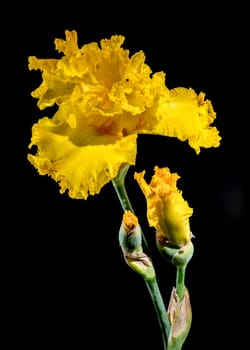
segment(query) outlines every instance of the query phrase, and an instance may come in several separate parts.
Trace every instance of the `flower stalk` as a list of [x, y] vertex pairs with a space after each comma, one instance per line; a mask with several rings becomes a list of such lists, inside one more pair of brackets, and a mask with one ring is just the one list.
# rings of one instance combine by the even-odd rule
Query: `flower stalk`
[[162, 297], [156, 278], [152, 278], [154, 279], [145, 280], [145, 282], [147, 287], [156, 313], [160, 328], [164, 347], [164, 350], [168, 350], [168, 341], [170, 330], [171, 327], [170, 322]]
[[161, 235], [157, 235], [157, 246], [160, 253], [167, 262], [176, 266], [176, 284], [172, 291], [168, 309], [168, 313], [171, 324], [168, 341], [168, 350], [181, 350], [190, 329], [192, 321], [192, 311], [190, 301], [189, 293], [185, 285], [185, 274], [188, 263], [192, 257], [194, 250], [193, 244], [190, 240], [184, 247], [177, 247], [169, 244]]
[[123, 217], [119, 232], [119, 242], [123, 253], [124, 259], [128, 266], [134, 271], [143, 277], [152, 301], [157, 317], [161, 331], [164, 348], [164, 350], [167, 350], [168, 338], [170, 330], [170, 323], [166, 308], [161, 294], [159, 288], [157, 281], [154, 267], [150, 257], [143, 252], [142, 244], [142, 232], [136, 216], [130, 211], [124, 211]]
[[184, 296], [185, 286], [185, 277], [186, 265], [182, 266], [177, 266], [176, 269], [176, 291], [178, 296], [180, 300], [183, 300]]
[[123, 210], [125, 211], [128, 210], [134, 213], [134, 211], [127, 193], [125, 185], [125, 178], [130, 167], [130, 165], [128, 164], [123, 164], [120, 168], [120, 170], [115, 178], [112, 179], [112, 183], [117, 195]]

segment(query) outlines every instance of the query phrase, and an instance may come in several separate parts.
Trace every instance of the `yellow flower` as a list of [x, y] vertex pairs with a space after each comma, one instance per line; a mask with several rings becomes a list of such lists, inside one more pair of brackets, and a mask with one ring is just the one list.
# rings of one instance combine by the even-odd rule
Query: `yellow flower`
[[165, 239], [170, 243], [178, 247], [181, 247], [185, 245], [191, 240], [192, 236], [190, 229], [189, 219], [193, 212], [193, 210], [183, 198], [182, 193], [176, 186], [177, 180], [181, 177], [176, 173], [170, 173], [169, 167], [161, 168], [155, 166], [153, 175], [150, 184], [147, 184], [144, 178], [145, 172], [135, 173], [134, 176], [146, 198], [147, 204], [147, 217], [150, 226], [155, 228], [158, 236]]
[[165, 75], [162, 71], [152, 74], [151, 68], [145, 63], [145, 55], [141, 50], [130, 57], [129, 52], [121, 47], [125, 39], [122, 35], [114, 35], [109, 39], [102, 39], [99, 46], [95, 41], [78, 48], [76, 31], [65, 30], [66, 40], [55, 39], [56, 50], [62, 53], [62, 57], [58, 59], [39, 59], [33, 56], [29, 56], [29, 69], [41, 70], [43, 80], [39, 87], [32, 92], [32, 96], [38, 99], [38, 106], [41, 111], [56, 104], [58, 108], [52, 119], [46, 116], [33, 125], [31, 141], [28, 148], [37, 147], [36, 154], [29, 154], [28, 159], [37, 169], [41, 175], [48, 175], [59, 182], [61, 194], [67, 190], [70, 197], [86, 199], [90, 195], [98, 194], [102, 187], [117, 175], [121, 166], [125, 164], [134, 165], [137, 151], [137, 134], [157, 134], [176, 137], [182, 140], [188, 140], [190, 145], [199, 153], [199, 147], [218, 147], [220, 138], [216, 129], [208, 125], [216, 118], [209, 101], [204, 101], [204, 94], [196, 96], [195, 92], [189, 89], [181, 88], [170, 90], [165, 86]]

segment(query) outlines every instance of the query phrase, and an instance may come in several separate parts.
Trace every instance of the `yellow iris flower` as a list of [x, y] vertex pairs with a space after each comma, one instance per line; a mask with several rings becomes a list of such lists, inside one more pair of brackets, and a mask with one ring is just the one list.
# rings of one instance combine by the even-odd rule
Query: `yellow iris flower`
[[176, 173], [171, 173], [168, 167], [160, 168], [155, 166], [153, 175], [150, 184], [147, 184], [144, 178], [145, 174], [145, 170], [139, 173], [135, 172], [134, 176], [138, 183], [147, 201], [147, 218], [150, 226], [155, 228], [159, 239], [164, 239], [169, 243], [175, 246], [180, 247], [184, 246], [191, 240], [192, 236], [190, 229], [189, 219], [193, 213], [193, 209], [189, 207], [188, 203], [183, 199], [181, 191], [177, 189], [177, 180], [181, 177]]
[[41, 111], [56, 104], [58, 108], [52, 118], [45, 116], [33, 125], [30, 147], [37, 146], [36, 154], [29, 154], [28, 159], [41, 175], [49, 175], [60, 184], [60, 193], [67, 191], [71, 198], [85, 199], [90, 195], [98, 194], [103, 186], [117, 175], [122, 164], [134, 165], [137, 151], [137, 134], [153, 134], [177, 137], [182, 141], [187, 140], [198, 154], [201, 147], [218, 147], [220, 142], [220, 137], [216, 128], [209, 125], [216, 119], [210, 100], [204, 100], [204, 93], [197, 95], [192, 89], [180, 88], [169, 90], [165, 84], [165, 75], [162, 71], [152, 74], [151, 68], [145, 63], [145, 55], [141, 50], [130, 57], [129, 51], [121, 48], [125, 38], [120, 35], [114, 35], [109, 39], [102, 39], [99, 44], [94, 42], [78, 47], [76, 31], [65, 30], [66, 40], [55, 39], [55, 49], [63, 55], [58, 59], [39, 59], [33, 56], [29, 56], [29, 69], [42, 71], [42, 84], [32, 92], [32, 96], [38, 99], [38, 106]]

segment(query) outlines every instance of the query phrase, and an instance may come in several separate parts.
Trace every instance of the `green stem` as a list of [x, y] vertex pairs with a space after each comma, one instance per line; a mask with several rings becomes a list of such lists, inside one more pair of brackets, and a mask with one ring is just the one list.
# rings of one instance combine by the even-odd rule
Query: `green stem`
[[[134, 213], [134, 211], [128, 196], [125, 185], [125, 178], [127, 173], [130, 166], [129, 163], [122, 168], [116, 177], [112, 179], [112, 183], [118, 197], [121, 205], [124, 211], [128, 210]], [[148, 249], [148, 245], [145, 237], [142, 231], [142, 237], [144, 246]]]
[[185, 273], [187, 264], [183, 266], [177, 266], [176, 269], [176, 288], [177, 294], [181, 302], [182, 299], [183, 301], [185, 289]]
[[125, 179], [127, 172], [129, 168], [129, 165], [127, 165], [122, 168], [117, 176], [113, 179], [112, 180], [113, 185], [117, 195], [120, 201], [120, 203], [124, 211], [128, 210], [134, 213], [131, 203], [127, 194], [126, 188], [125, 185]]
[[170, 330], [170, 323], [161, 294], [159, 288], [159, 287], [155, 277], [154, 279], [146, 280], [145, 278], [145, 282], [149, 291], [151, 298], [153, 304], [156, 312], [161, 331], [163, 341], [164, 349], [165, 350], [167, 350], [168, 342], [168, 338]]

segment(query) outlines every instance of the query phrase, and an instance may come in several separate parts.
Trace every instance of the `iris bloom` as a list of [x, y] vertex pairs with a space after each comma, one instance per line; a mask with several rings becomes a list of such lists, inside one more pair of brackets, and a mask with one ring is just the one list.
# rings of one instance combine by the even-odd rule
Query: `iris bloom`
[[150, 226], [155, 228], [159, 239], [164, 239], [171, 244], [180, 247], [184, 246], [191, 240], [192, 236], [190, 229], [189, 219], [193, 213], [193, 209], [189, 207], [188, 203], [183, 199], [181, 191], [177, 189], [177, 180], [181, 177], [176, 173], [171, 173], [168, 167], [160, 168], [156, 166], [154, 169], [155, 172], [149, 184], [144, 180], [145, 172], [135, 173], [134, 176], [146, 198], [147, 204], [147, 217]]
[[201, 147], [218, 147], [220, 142], [220, 137], [216, 128], [209, 125], [216, 119], [210, 100], [205, 100], [203, 92], [198, 95], [191, 89], [181, 88], [170, 90], [165, 86], [165, 75], [162, 71], [152, 74], [150, 67], [145, 63], [145, 55], [141, 50], [130, 57], [129, 51], [121, 47], [125, 38], [120, 35], [114, 35], [109, 39], [102, 39], [99, 44], [94, 42], [78, 47], [76, 31], [65, 30], [66, 40], [55, 39], [55, 47], [62, 57], [57, 59], [39, 59], [33, 56], [29, 56], [29, 69], [41, 70], [43, 79], [39, 87], [32, 92], [32, 96], [38, 100], [38, 107], [41, 111], [56, 104], [57, 109], [53, 117], [45, 116], [33, 125], [30, 147], [36, 146], [36, 154], [29, 154], [28, 159], [41, 175], [49, 175], [60, 184], [60, 193], [67, 191], [71, 198], [85, 199], [90, 195], [98, 194], [102, 187], [117, 175], [121, 166], [125, 164], [134, 165], [137, 151], [137, 134], [158, 134], [177, 138], [183, 141], [187, 140], [198, 154]]

